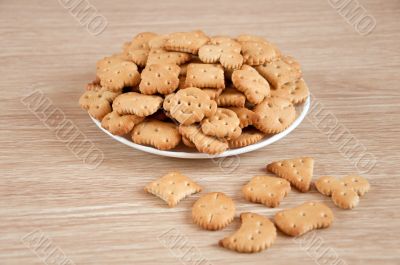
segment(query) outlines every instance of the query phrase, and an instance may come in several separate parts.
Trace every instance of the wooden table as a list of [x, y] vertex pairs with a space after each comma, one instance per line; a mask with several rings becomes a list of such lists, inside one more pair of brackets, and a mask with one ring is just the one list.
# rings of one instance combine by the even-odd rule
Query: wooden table
[[[366, 36], [337, 11], [333, 0], [282, 1], [177, 1], [89, 1], [108, 22], [104, 31], [95, 36], [94, 23], [103, 23], [103, 17], [81, 23], [64, 1], [9, 0], [0, 2], [0, 56], [1, 118], [0, 254], [0, 264], [44, 264], [86, 264], [217, 264], [311, 264], [315, 262], [326, 264], [400, 264], [399, 230], [400, 112], [400, 31], [400, 3], [396, 0], [379, 1], [363, 0], [358, 1], [376, 21], [376, 27]], [[188, 160], [160, 157], [136, 151], [113, 140], [99, 130], [79, 107], [77, 102], [85, 84], [93, 78], [97, 59], [120, 50], [121, 44], [141, 31], [169, 32], [190, 30], [200, 28], [210, 34], [235, 34], [246, 33], [263, 35], [274, 42], [286, 53], [295, 56], [302, 64], [305, 77], [312, 91], [314, 108], [303, 123], [286, 138], [266, 148], [227, 160]], [[332, 228], [318, 231], [296, 240], [280, 234], [272, 248], [259, 254], [245, 255], [226, 250], [217, 245], [218, 240], [231, 233], [241, 225], [238, 218], [226, 229], [216, 232], [203, 231], [192, 223], [190, 207], [200, 195], [191, 196], [171, 210], [162, 201], [144, 192], [143, 185], [172, 170], [179, 170], [204, 186], [206, 192], [221, 191], [233, 197], [237, 205], [237, 212], [252, 211], [272, 217], [276, 211], [310, 200], [325, 201], [333, 210], [336, 218]], [[344, 176], [348, 174], [361, 174], [370, 180], [372, 188], [356, 209], [349, 211], [336, 208], [329, 198], [321, 196], [314, 189], [305, 195], [293, 190], [277, 209], [246, 202], [241, 195], [241, 188], [253, 175], [264, 174], [265, 165], [271, 160], [311, 155], [316, 161], [314, 178], [323, 175]], [[359, 145], [356, 150], [368, 164], [357, 162], [357, 155], [349, 156], [345, 149], [351, 145], [335, 138], [340, 132], [329, 133], [332, 126], [348, 130], [343, 135], [352, 136]], [[86, 139], [95, 147], [93, 155], [104, 154], [103, 160], [86, 161], [70, 146]], [[32, 104], [32, 98], [25, 98], [33, 92], [50, 102], [49, 109]], [[66, 127], [78, 132], [76, 140], [67, 140]], [[68, 123], [62, 130], [55, 126], [63, 120]]]

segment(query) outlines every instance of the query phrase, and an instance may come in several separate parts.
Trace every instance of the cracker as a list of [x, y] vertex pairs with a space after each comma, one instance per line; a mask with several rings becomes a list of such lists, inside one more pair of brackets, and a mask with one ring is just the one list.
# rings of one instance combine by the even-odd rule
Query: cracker
[[120, 95], [115, 99], [112, 106], [115, 111], [122, 115], [129, 114], [133, 114], [141, 117], [148, 116], [154, 113], [161, 107], [163, 100], [161, 97], [152, 95], [144, 95], [139, 93], [133, 92], [129, 92]]
[[137, 125], [133, 129], [132, 134], [132, 138], [133, 142], [143, 145], [149, 145], [161, 150], [169, 150], [174, 148], [180, 143], [181, 137], [179, 133], [178, 129], [174, 123], [160, 121], [158, 120], [146, 120], [141, 123]]
[[282, 200], [288, 193], [291, 189], [290, 187], [290, 183], [284, 179], [275, 177], [267, 176], [255, 176], [242, 188], [242, 192], [246, 200], [257, 203], [261, 203], [269, 207], [273, 208], [278, 206]]
[[219, 89], [209, 88], [202, 88], [201, 90], [207, 94], [210, 98], [212, 100], [216, 100], [221, 94], [224, 90], [223, 88]]
[[194, 125], [179, 125], [179, 131], [183, 137], [185, 137], [191, 141], [195, 145], [197, 150], [200, 152], [206, 153], [212, 155], [218, 154], [223, 152], [228, 149], [228, 144], [225, 142], [210, 136], [205, 135], [199, 128]]
[[300, 64], [295, 58], [291, 56], [286, 55], [281, 57], [282, 60], [293, 68], [300, 73], [302, 73], [301, 65]]
[[292, 124], [296, 118], [296, 110], [292, 103], [286, 99], [275, 97], [267, 98], [254, 108], [254, 112], [259, 115], [259, 119], [253, 124], [256, 128], [267, 134], [273, 134], [281, 132], [288, 128]]
[[146, 65], [155, 64], [174, 64], [179, 65], [183, 64], [187, 62], [192, 58], [189, 54], [180, 52], [172, 52], [166, 51], [162, 49], [153, 49], [152, 51], [151, 49], [147, 58], [147, 62]]
[[271, 89], [271, 96], [276, 97], [284, 98], [296, 105], [302, 103], [306, 100], [309, 95], [309, 90], [307, 85], [303, 79], [302, 78], [293, 82], [289, 82], [284, 84], [277, 88], [273, 89]]
[[253, 65], [251, 66], [261, 65], [267, 62], [270, 62], [276, 59], [280, 56], [280, 52], [275, 46], [270, 43], [266, 41], [241, 41], [242, 48], [242, 52], [244, 60], [244, 64]]
[[234, 85], [239, 91], [243, 92], [249, 102], [254, 104], [258, 104], [264, 100], [270, 93], [270, 88], [268, 82], [253, 68], [247, 65], [245, 65], [240, 69], [234, 71], [231, 78]]
[[235, 112], [238, 117], [240, 121], [240, 127], [243, 128], [247, 127], [254, 124], [254, 123], [258, 121], [259, 117], [258, 114], [257, 114], [251, 110], [244, 107], [231, 107], [227, 108]]
[[262, 65], [257, 66], [256, 69], [274, 88], [278, 88], [284, 84], [290, 82], [294, 82], [302, 76], [301, 72], [297, 70], [297, 68], [289, 64], [282, 59], [278, 59], [271, 62], [266, 63]]
[[238, 36], [237, 35], [236, 40], [240, 43], [249, 41], [262, 42], [266, 42], [268, 41], [264, 38], [260, 36], [248, 34], [242, 34]]
[[183, 175], [179, 172], [171, 172], [157, 180], [150, 183], [144, 188], [145, 191], [154, 195], [160, 198], [166, 202], [169, 207], [174, 207], [183, 199], [188, 196], [202, 191], [202, 187], [197, 184], [188, 177]]
[[157, 37], [157, 34], [150, 32], [144, 32], [137, 34], [126, 49], [126, 51], [134, 63], [142, 67], [144, 67], [146, 64], [150, 49], [149, 42], [153, 39]]
[[219, 241], [219, 245], [232, 250], [242, 253], [253, 253], [262, 251], [265, 249], [270, 247], [276, 239], [277, 235], [276, 229], [273, 223], [267, 218], [258, 214], [247, 212], [240, 214], [241, 222], [242, 222], [240, 228], [234, 233], [230, 236], [223, 239]]
[[[99, 75], [105, 70], [103, 69], [109, 68], [113, 65], [121, 63], [127, 61], [123, 59], [119, 56], [113, 55], [112, 56], [108, 56], [96, 62], [96, 70], [97, 78], [99, 78]], [[99, 82], [97, 83], [100, 83], [100, 80], [98, 80]]]
[[231, 110], [224, 108], [218, 108], [215, 114], [212, 116], [203, 120], [201, 123], [201, 128], [203, 133], [207, 135], [228, 140], [234, 139], [240, 136], [241, 132], [241, 129], [239, 125], [240, 121], [235, 112]]
[[182, 143], [187, 147], [192, 148], [196, 148], [196, 147], [193, 142], [192, 142], [187, 138], [183, 136], [182, 137]]
[[80, 96], [79, 103], [81, 108], [85, 109], [90, 115], [98, 120], [102, 120], [104, 116], [112, 111], [111, 104], [113, 100], [117, 97], [119, 93], [115, 92], [108, 91], [108, 90], [103, 89], [98, 91], [90, 90], [86, 91], [85, 93]]
[[220, 65], [212, 64], [204, 64], [192, 63], [188, 65], [186, 79], [185, 83], [187, 87], [191, 86], [201, 88], [224, 88], [225, 86], [224, 71]]
[[219, 192], [212, 192], [204, 195], [197, 200], [194, 204], [192, 208], [192, 216], [194, 223], [207, 230], [218, 230], [222, 229], [232, 222], [235, 214], [235, 205], [232, 199], [223, 193]]
[[287, 180], [297, 189], [302, 192], [306, 192], [309, 190], [313, 174], [314, 159], [310, 157], [303, 157], [299, 158], [286, 160], [283, 160], [271, 163], [267, 165], [267, 170], [277, 175], [278, 176]]
[[217, 107], [216, 102], [210, 99], [207, 94], [200, 89], [193, 87], [188, 88], [179, 90], [176, 94], [171, 94], [166, 97], [163, 106], [165, 110], [169, 111], [172, 117], [177, 120], [180, 124], [188, 125], [192, 124], [196, 122], [200, 122], [203, 118], [212, 116], [216, 111]]
[[159, 93], [164, 95], [169, 94], [173, 92], [178, 88], [179, 82], [179, 78], [178, 78], [180, 70], [179, 66], [172, 64], [147, 64], [146, 68], [142, 71], [141, 76], [141, 81], [139, 85], [140, 92], [147, 95]]
[[209, 41], [209, 38], [201, 31], [193, 31], [191, 32], [181, 32], [173, 33], [169, 34], [168, 38], [164, 45], [164, 49], [172, 51], [185, 52], [195, 54], [197, 54], [199, 49]]
[[322, 194], [327, 196], [331, 196], [334, 203], [339, 207], [345, 209], [351, 209], [357, 206], [359, 202], [360, 196], [363, 196], [369, 190], [370, 186], [369, 182], [364, 178], [360, 176], [348, 176], [341, 178], [336, 178], [328, 176], [323, 176], [318, 179], [315, 183], [317, 190]]
[[159, 49], [164, 47], [166, 42], [168, 38], [168, 35], [159, 35], [152, 38], [148, 41], [148, 45], [150, 49]]
[[246, 99], [245, 95], [236, 89], [232, 87], [228, 87], [218, 96], [216, 100], [219, 107], [244, 107], [245, 105]]
[[104, 68], [99, 72], [97, 74], [100, 79], [100, 83], [102, 87], [106, 88], [111, 91], [122, 91], [123, 87], [135, 86], [139, 84], [140, 80], [140, 75], [137, 67], [134, 63], [126, 61], [118, 62], [109, 64], [109, 66]]
[[236, 139], [230, 140], [228, 142], [230, 148], [238, 148], [254, 144], [258, 142], [264, 138], [265, 134], [253, 128], [245, 128], [242, 132], [240, 136]]
[[316, 202], [306, 202], [296, 207], [278, 212], [275, 216], [274, 219], [276, 225], [281, 231], [290, 236], [299, 236], [304, 234], [315, 229], [327, 228], [332, 224], [334, 217], [331, 209], [322, 203]]
[[117, 111], [113, 111], [109, 113], [102, 119], [101, 126], [110, 132], [115, 135], [124, 135], [130, 132], [135, 125], [143, 121], [143, 119], [145, 118], [134, 115], [121, 115], [116, 112]]

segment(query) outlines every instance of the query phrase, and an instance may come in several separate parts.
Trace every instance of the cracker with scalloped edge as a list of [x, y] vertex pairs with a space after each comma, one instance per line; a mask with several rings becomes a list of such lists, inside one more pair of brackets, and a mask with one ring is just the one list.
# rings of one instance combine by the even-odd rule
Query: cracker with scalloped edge
[[200, 152], [206, 153], [212, 155], [218, 154], [223, 152], [228, 149], [228, 144], [221, 140], [214, 137], [205, 135], [196, 125], [179, 125], [179, 131], [183, 137], [185, 137], [191, 141], [195, 145], [197, 150]]
[[246, 98], [244, 94], [233, 87], [227, 87], [216, 99], [216, 101], [219, 107], [244, 107], [245, 105]]
[[89, 90], [82, 94], [79, 100], [80, 107], [87, 110], [90, 115], [98, 120], [102, 120], [104, 116], [112, 111], [111, 104], [115, 98], [119, 95], [119, 92], [113, 92], [103, 89], [97, 91], [93, 90]]
[[271, 89], [271, 96], [276, 97], [284, 98], [296, 105], [302, 103], [306, 100], [309, 95], [309, 90], [307, 85], [304, 80], [305, 79], [299, 78], [301, 79], [295, 80], [296, 81], [286, 83], [276, 88]]
[[134, 63], [126, 61], [117, 61], [107, 64], [109, 65], [96, 73], [100, 79], [100, 83], [102, 87], [114, 92], [121, 91], [125, 87], [133, 87], [139, 84], [140, 80], [140, 74], [137, 67]]
[[111, 133], [115, 135], [124, 135], [130, 132], [135, 125], [143, 121], [144, 119], [145, 118], [134, 115], [121, 115], [116, 112], [117, 111], [113, 111], [109, 113], [102, 119], [101, 126], [107, 130]]
[[256, 69], [274, 88], [278, 88], [286, 83], [290, 82], [294, 82], [302, 77], [302, 73], [295, 67], [282, 59], [279, 59], [257, 66]]
[[145, 69], [141, 72], [141, 81], [139, 85], [140, 92], [144, 94], [149, 95], [158, 93], [166, 95], [171, 93], [175, 91], [178, 87], [179, 83], [179, 77], [180, 68], [175, 64], [147, 64]]
[[149, 145], [161, 150], [169, 150], [175, 148], [179, 144], [181, 140], [181, 136], [176, 125], [170, 122], [165, 122], [157, 120], [145, 120], [134, 127], [132, 131], [132, 140], [136, 143], [142, 145]]
[[247, 127], [254, 124], [254, 123], [258, 121], [259, 117], [255, 112], [247, 108], [243, 107], [229, 107], [227, 108], [235, 112], [238, 117], [240, 121], [240, 127], [243, 128]]
[[171, 51], [185, 52], [197, 55], [199, 49], [209, 41], [209, 39], [203, 31], [197, 30], [198, 31], [186, 32], [178, 32], [169, 34], [164, 46], [165, 49]]
[[228, 144], [230, 148], [239, 148], [257, 143], [258, 142], [264, 138], [265, 134], [259, 131], [254, 128], [248, 128], [242, 129], [242, 132], [240, 136], [234, 139], [228, 141]]
[[185, 83], [186, 86], [189, 87], [191, 86], [201, 88], [214, 88], [218, 89], [221, 88], [225, 88], [224, 70], [220, 65], [214, 64], [206, 64], [192, 63], [188, 65]]
[[133, 92], [130, 92], [119, 95], [115, 99], [112, 106], [115, 111], [121, 115], [132, 114], [136, 115], [140, 117], [148, 116], [156, 112], [162, 105], [163, 100], [161, 97], [153, 95], [144, 95], [139, 93]]
[[224, 108], [218, 108], [216, 112], [213, 116], [206, 118], [201, 121], [201, 128], [203, 133], [207, 135], [228, 140], [235, 139], [240, 136], [242, 131], [239, 125], [240, 121], [235, 112], [231, 110]]
[[266, 41], [245, 41], [241, 42], [243, 58], [244, 58], [244, 64], [250, 65], [252, 66], [261, 65], [265, 63], [270, 62], [280, 57], [280, 52], [277, 47], [270, 43]]
[[157, 64], [173, 64], [180, 65], [190, 61], [191, 57], [190, 54], [179, 52], [175, 52], [167, 51], [163, 49], [151, 49], [149, 53], [147, 60], [146, 65]]

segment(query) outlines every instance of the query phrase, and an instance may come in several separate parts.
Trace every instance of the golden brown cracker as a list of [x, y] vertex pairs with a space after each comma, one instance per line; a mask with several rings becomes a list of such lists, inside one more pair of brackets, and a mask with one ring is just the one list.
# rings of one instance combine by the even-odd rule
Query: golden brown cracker
[[117, 111], [113, 111], [109, 113], [103, 118], [101, 123], [102, 127], [109, 131], [111, 133], [115, 135], [124, 135], [130, 132], [135, 125], [143, 121], [143, 119], [145, 118], [134, 115], [121, 115], [116, 112]]
[[173, 123], [156, 120], [145, 120], [139, 124], [134, 127], [132, 133], [132, 138], [133, 142], [143, 145], [149, 145], [161, 150], [168, 150], [172, 149], [178, 145], [181, 140], [181, 136], [176, 125]]
[[187, 73], [185, 83], [186, 86], [189, 87], [191, 86], [201, 88], [214, 88], [218, 89], [221, 88], [225, 88], [224, 71], [220, 65], [212, 64], [208, 64], [190, 63], [187, 68]]
[[133, 92], [129, 92], [120, 95], [115, 99], [112, 106], [115, 111], [122, 115], [129, 114], [133, 114], [141, 117], [148, 116], [154, 113], [161, 107], [163, 100], [161, 97], [153, 95], [144, 95], [139, 93]]

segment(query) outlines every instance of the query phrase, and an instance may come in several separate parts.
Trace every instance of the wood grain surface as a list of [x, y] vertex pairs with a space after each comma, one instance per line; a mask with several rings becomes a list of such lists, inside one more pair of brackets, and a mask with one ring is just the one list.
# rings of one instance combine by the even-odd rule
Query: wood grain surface
[[[240, 1], [219, 0], [209, 1], [108, 1], [92, 0], [88, 1], [108, 22], [106, 30], [94, 36], [65, 6], [66, 1], [2, 0], [0, 4], [0, 116], [1, 120], [0, 141], [0, 264], [310, 264], [400, 264], [399, 244], [400, 192], [399, 188], [400, 152], [400, 2], [396, 0], [359, 0], [360, 5], [376, 20], [376, 26], [369, 35], [360, 35], [332, 5], [333, 0], [281, 1], [252, 0]], [[227, 160], [188, 160], [160, 157], [140, 152], [116, 142], [99, 130], [79, 107], [77, 101], [86, 83], [93, 78], [96, 60], [120, 50], [122, 43], [129, 40], [140, 31], [164, 32], [202, 29], [208, 33], [234, 35], [245, 33], [262, 35], [274, 42], [286, 53], [295, 56], [302, 64], [305, 78], [314, 94], [313, 102], [329, 116], [317, 116], [314, 109], [300, 126], [286, 138], [263, 149]], [[200, 229], [191, 222], [191, 206], [200, 194], [185, 199], [176, 208], [170, 209], [160, 200], [143, 192], [143, 185], [172, 170], [179, 170], [201, 184], [206, 192], [221, 191], [233, 197], [237, 205], [237, 213], [251, 211], [272, 217], [276, 211], [311, 200], [325, 201], [334, 211], [335, 219], [332, 227], [298, 240], [279, 234], [275, 243], [269, 250], [253, 255], [240, 254], [218, 247], [218, 240], [231, 233], [240, 226], [239, 218], [223, 231], [209, 232]], [[245, 202], [239, 190], [253, 175], [264, 174], [265, 165], [272, 160], [311, 155], [316, 160], [314, 178], [323, 175], [343, 176], [351, 173], [361, 174], [370, 180], [372, 188], [356, 209], [349, 211], [336, 208], [330, 200], [313, 190], [305, 195], [293, 190], [277, 209]], [[71, 141], [65, 141], [40, 113], [49, 115], [49, 110], [38, 108], [35, 112], [23, 99], [33, 91], [40, 91], [61, 114], [51, 121], [68, 120], [82, 139], [87, 139], [105, 156], [97, 168], [92, 168], [70, 148]], [[376, 158], [376, 164], [365, 173], [356, 160], [345, 154], [341, 140], [332, 139], [338, 132], [329, 133], [320, 121], [330, 116], [329, 124], [336, 123], [354, 137], [364, 153]], [[31, 239], [37, 236], [49, 243], [38, 248]]]

